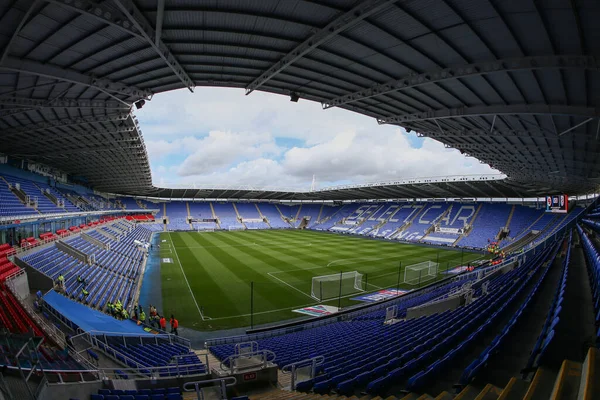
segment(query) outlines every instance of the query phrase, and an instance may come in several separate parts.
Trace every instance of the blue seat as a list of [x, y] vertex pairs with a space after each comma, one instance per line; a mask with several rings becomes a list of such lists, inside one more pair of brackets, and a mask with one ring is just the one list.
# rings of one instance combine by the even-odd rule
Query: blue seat
[[311, 390], [314, 384], [314, 380], [312, 379], [310, 379], [296, 384], [296, 391], [303, 392], [307, 392]]
[[92, 394], [90, 398], [92, 400], [104, 400], [104, 395], [100, 394]]
[[163, 393], [159, 393], [155, 394], [152, 394], [151, 396], [151, 400], [164, 400], [165, 398], [165, 394]]

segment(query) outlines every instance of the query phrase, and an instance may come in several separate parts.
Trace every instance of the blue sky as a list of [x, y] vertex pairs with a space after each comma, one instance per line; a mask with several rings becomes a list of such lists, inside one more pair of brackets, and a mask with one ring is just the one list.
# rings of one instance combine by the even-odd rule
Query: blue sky
[[140, 110], [136, 111], [148, 151], [155, 185], [170, 187], [181, 185], [250, 185], [254, 186], [309, 189], [314, 174], [319, 188], [339, 184], [377, 182], [408, 178], [468, 174], [495, 173], [491, 168], [442, 145], [434, 140], [421, 138], [396, 126], [380, 125], [372, 118], [336, 108], [323, 110], [320, 104], [302, 99], [297, 103], [290, 102], [288, 97], [259, 92], [246, 96], [242, 89], [197, 87], [194, 94], [184, 89], [157, 95]]

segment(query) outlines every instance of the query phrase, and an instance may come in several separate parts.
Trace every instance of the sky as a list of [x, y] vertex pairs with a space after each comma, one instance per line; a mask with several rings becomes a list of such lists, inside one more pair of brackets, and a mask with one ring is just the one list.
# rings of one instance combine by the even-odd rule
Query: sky
[[247, 185], [264, 188], [310, 189], [314, 175], [317, 188], [346, 184], [360, 184], [412, 178], [493, 173], [498, 173], [478, 160], [461, 155], [458, 150], [444, 148], [443, 144], [428, 138], [419, 138], [414, 132], [409, 134], [402, 128], [390, 125], [378, 125], [375, 119], [338, 108], [323, 110], [320, 103], [300, 99], [298, 103], [289, 102], [289, 97], [255, 91], [246, 97], [242, 89], [197, 87], [194, 94], [185, 89], [158, 94], [141, 109], [136, 111], [149, 156], [154, 185], [162, 187], [228, 185]]

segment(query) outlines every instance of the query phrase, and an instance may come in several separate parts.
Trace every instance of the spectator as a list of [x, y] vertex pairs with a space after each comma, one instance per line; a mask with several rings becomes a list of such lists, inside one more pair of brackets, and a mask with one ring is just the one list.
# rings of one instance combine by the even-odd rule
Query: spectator
[[171, 333], [176, 335], [177, 337], [178, 335], [178, 321], [174, 316], [172, 313], [170, 321], [171, 329]]

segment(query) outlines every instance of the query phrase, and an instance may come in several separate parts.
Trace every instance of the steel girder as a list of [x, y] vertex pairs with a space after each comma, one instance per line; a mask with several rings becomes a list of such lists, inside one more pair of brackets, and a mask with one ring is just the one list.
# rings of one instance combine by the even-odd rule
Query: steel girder
[[97, 123], [118, 123], [128, 119], [131, 115], [127, 114], [116, 114], [109, 116], [95, 117], [62, 119], [52, 122], [44, 122], [28, 125], [22, 127], [3, 130], [0, 138], [4, 138], [18, 134], [48, 129], [75, 126], [89, 125]]
[[420, 73], [411, 73], [400, 78], [376, 85], [342, 96], [322, 102], [323, 109], [334, 107], [366, 99], [396, 91], [417, 87], [423, 85], [432, 84], [449, 80], [496, 73], [526, 70], [549, 69], [570, 69], [595, 70], [600, 69], [600, 60], [591, 56], [558, 56], [545, 56], [514, 58], [503, 59], [494, 61], [476, 63], [436, 69]]
[[246, 93], [247, 95], [258, 88], [289, 66], [310, 52], [345, 30], [346, 30], [368, 17], [388, 7], [398, 0], [364, 0], [359, 2], [356, 6], [340, 15], [324, 27], [298, 45], [280, 60], [263, 73], [246, 87]]
[[88, 0], [46, 0], [52, 3], [61, 5], [116, 27], [146, 42], [166, 64], [182, 83], [192, 92], [195, 86], [194, 82], [188, 75], [168, 48], [161, 40], [157, 40], [156, 34], [142, 13], [137, 8], [131, 0], [115, 0], [114, 3], [118, 8], [113, 8], [108, 6], [104, 3]]
[[[111, 81], [107, 79], [95, 77], [49, 64], [45, 64], [35, 61], [8, 56], [0, 66], [0, 69], [35, 75], [94, 88], [110, 96], [116, 100], [128, 106], [134, 101], [140, 99], [149, 99], [152, 95], [152, 91]], [[128, 102], [114, 95], [119, 94], [133, 98]]]
[[398, 124], [423, 121], [452, 118], [503, 115], [556, 115], [569, 116], [592, 117], [600, 117], [600, 113], [597, 109], [589, 107], [558, 105], [532, 104], [514, 104], [512, 105], [501, 105], [449, 108], [395, 116], [378, 118], [378, 124]]

